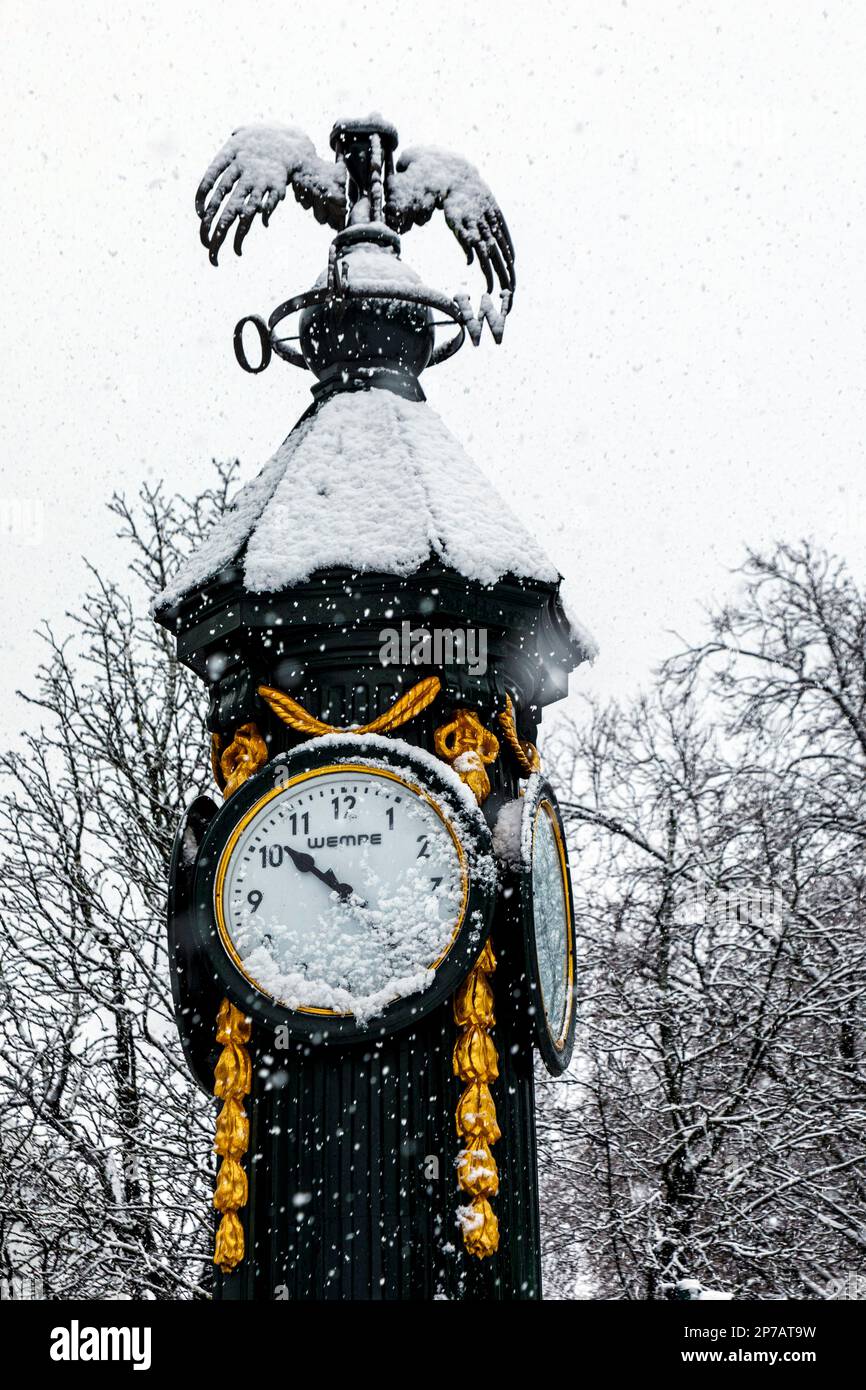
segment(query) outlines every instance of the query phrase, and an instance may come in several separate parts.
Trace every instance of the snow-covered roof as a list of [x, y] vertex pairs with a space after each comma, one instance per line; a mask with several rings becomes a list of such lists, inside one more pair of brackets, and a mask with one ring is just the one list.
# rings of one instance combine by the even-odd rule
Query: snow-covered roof
[[316, 572], [333, 566], [403, 575], [413, 572], [432, 557], [468, 578], [488, 585], [508, 575], [556, 584], [557, 569], [428, 404], [407, 400], [383, 388], [335, 393], [302, 421], [252, 482], [245, 486], [206, 542], [190, 557], [157, 601], [160, 609], [177, 602], [239, 557], [248, 591], [271, 594], [306, 580]]

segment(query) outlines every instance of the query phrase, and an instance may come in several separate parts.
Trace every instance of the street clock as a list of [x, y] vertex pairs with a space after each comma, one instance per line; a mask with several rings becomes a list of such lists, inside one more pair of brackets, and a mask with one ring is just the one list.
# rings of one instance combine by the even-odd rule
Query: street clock
[[257, 1021], [323, 1042], [346, 1042], [397, 1031], [428, 1013], [466, 977], [489, 929], [496, 889], [489, 832], [481, 812], [463, 797], [453, 774], [427, 755], [367, 748], [363, 736], [306, 744], [273, 760], [240, 788], [214, 817], [202, 842], [195, 870], [195, 929], [229, 998]]
[[[370, 115], [335, 123], [329, 161], [296, 126], [238, 127], [208, 166], [196, 196], [201, 236], [215, 264], [231, 230], [237, 254], [258, 215], [265, 224], [289, 191], [335, 232], [323, 271], [311, 288], [237, 324], [234, 347], [241, 365], [258, 372], [274, 359], [312, 373], [313, 402], [284, 443], [171, 577], [153, 612], [177, 643], [178, 660], [208, 685], [212, 770], [224, 804], [200, 795], [186, 805], [171, 861], [168, 927], [174, 1009], [188, 1063], [200, 1085], [218, 1098], [214, 1298], [266, 1302], [281, 1285], [290, 1299], [536, 1299], [541, 1287], [532, 1043], [555, 1072], [566, 1067], [573, 1043], [574, 926], [561, 821], [534, 748], [543, 709], [567, 693], [568, 673], [594, 649], [563, 609], [555, 567], [425, 402], [420, 376], [487, 332], [500, 343], [515, 291], [513, 242], [491, 190], [465, 158], [433, 146], [402, 150], [392, 124]], [[484, 275], [488, 290], [476, 314], [468, 297], [427, 286], [402, 259], [402, 237], [437, 210]], [[426, 674], [383, 655], [386, 623], [454, 637]], [[498, 804], [527, 851], [500, 870]], [[468, 663], [456, 637], [484, 633], [485, 661]]]

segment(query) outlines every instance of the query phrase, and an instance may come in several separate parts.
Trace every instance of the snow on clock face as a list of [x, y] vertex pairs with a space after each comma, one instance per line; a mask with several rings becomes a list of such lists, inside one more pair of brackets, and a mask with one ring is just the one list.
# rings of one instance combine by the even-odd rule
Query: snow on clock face
[[468, 875], [464, 851], [446, 811], [428, 794], [390, 769], [344, 764], [308, 770], [261, 796], [234, 828], [221, 855], [213, 890], [218, 929], [226, 951], [247, 981], [272, 1000], [290, 1010], [325, 1015], [352, 1015], [360, 1022], [379, 1014], [390, 1004], [425, 989], [455, 941], [467, 909]]

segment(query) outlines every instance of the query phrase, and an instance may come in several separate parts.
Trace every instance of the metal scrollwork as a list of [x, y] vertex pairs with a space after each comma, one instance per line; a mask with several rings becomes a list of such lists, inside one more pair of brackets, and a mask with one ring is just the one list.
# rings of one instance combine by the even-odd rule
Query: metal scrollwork
[[[247, 315], [238, 322], [234, 331], [233, 341], [235, 356], [242, 369], [251, 374], [259, 374], [267, 368], [271, 360], [272, 354], [271, 336], [268, 327], [258, 315]], [[247, 356], [243, 337], [245, 328], [248, 323], [254, 325], [259, 338], [261, 358], [257, 366], [251, 364]]]

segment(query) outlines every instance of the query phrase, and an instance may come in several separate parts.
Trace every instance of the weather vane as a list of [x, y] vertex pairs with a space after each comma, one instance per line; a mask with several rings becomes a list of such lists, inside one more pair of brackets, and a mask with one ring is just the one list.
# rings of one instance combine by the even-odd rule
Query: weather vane
[[[360, 385], [388, 377], [393, 388], [423, 397], [416, 380], [421, 370], [446, 360], [461, 347], [467, 333], [477, 347], [485, 321], [499, 344], [515, 290], [514, 248], [505, 220], [493, 195], [474, 167], [459, 155], [431, 146], [404, 149], [395, 163], [398, 131], [377, 113], [365, 119], [337, 121], [330, 136], [335, 162], [319, 158], [309, 137], [293, 126], [247, 126], [237, 129], [209, 165], [195, 195], [201, 238], [214, 265], [231, 231], [237, 256], [257, 215], [265, 226], [291, 187], [298, 202], [335, 231], [326, 272], [312, 289], [282, 302], [265, 321], [258, 315], [247, 315], [236, 325], [234, 342], [236, 357], [243, 369], [255, 373], [265, 370], [273, 353], [293, 365], [312, 370], [320, 380], [315, 394], [332, 388], [336, 374], [345, 386], [348, 373]], [[477, 261], [487, 285], [476, 314], [467, 295], [450, 295], [428, 287], [400, 260], [400, 234], [427, 222], [438, 208], [472, 264]], [[261, 354], [257, 365], [248, 359], [243, 335], [249, 325], [258, 333]], [[294, 313], [301, 313], [298, 334], [278, 337], [278, 330]], [[494, 275], [500, 286], [500, 308], [493, 306]], [[436, 342], [436, 329], [456, 329]]]

